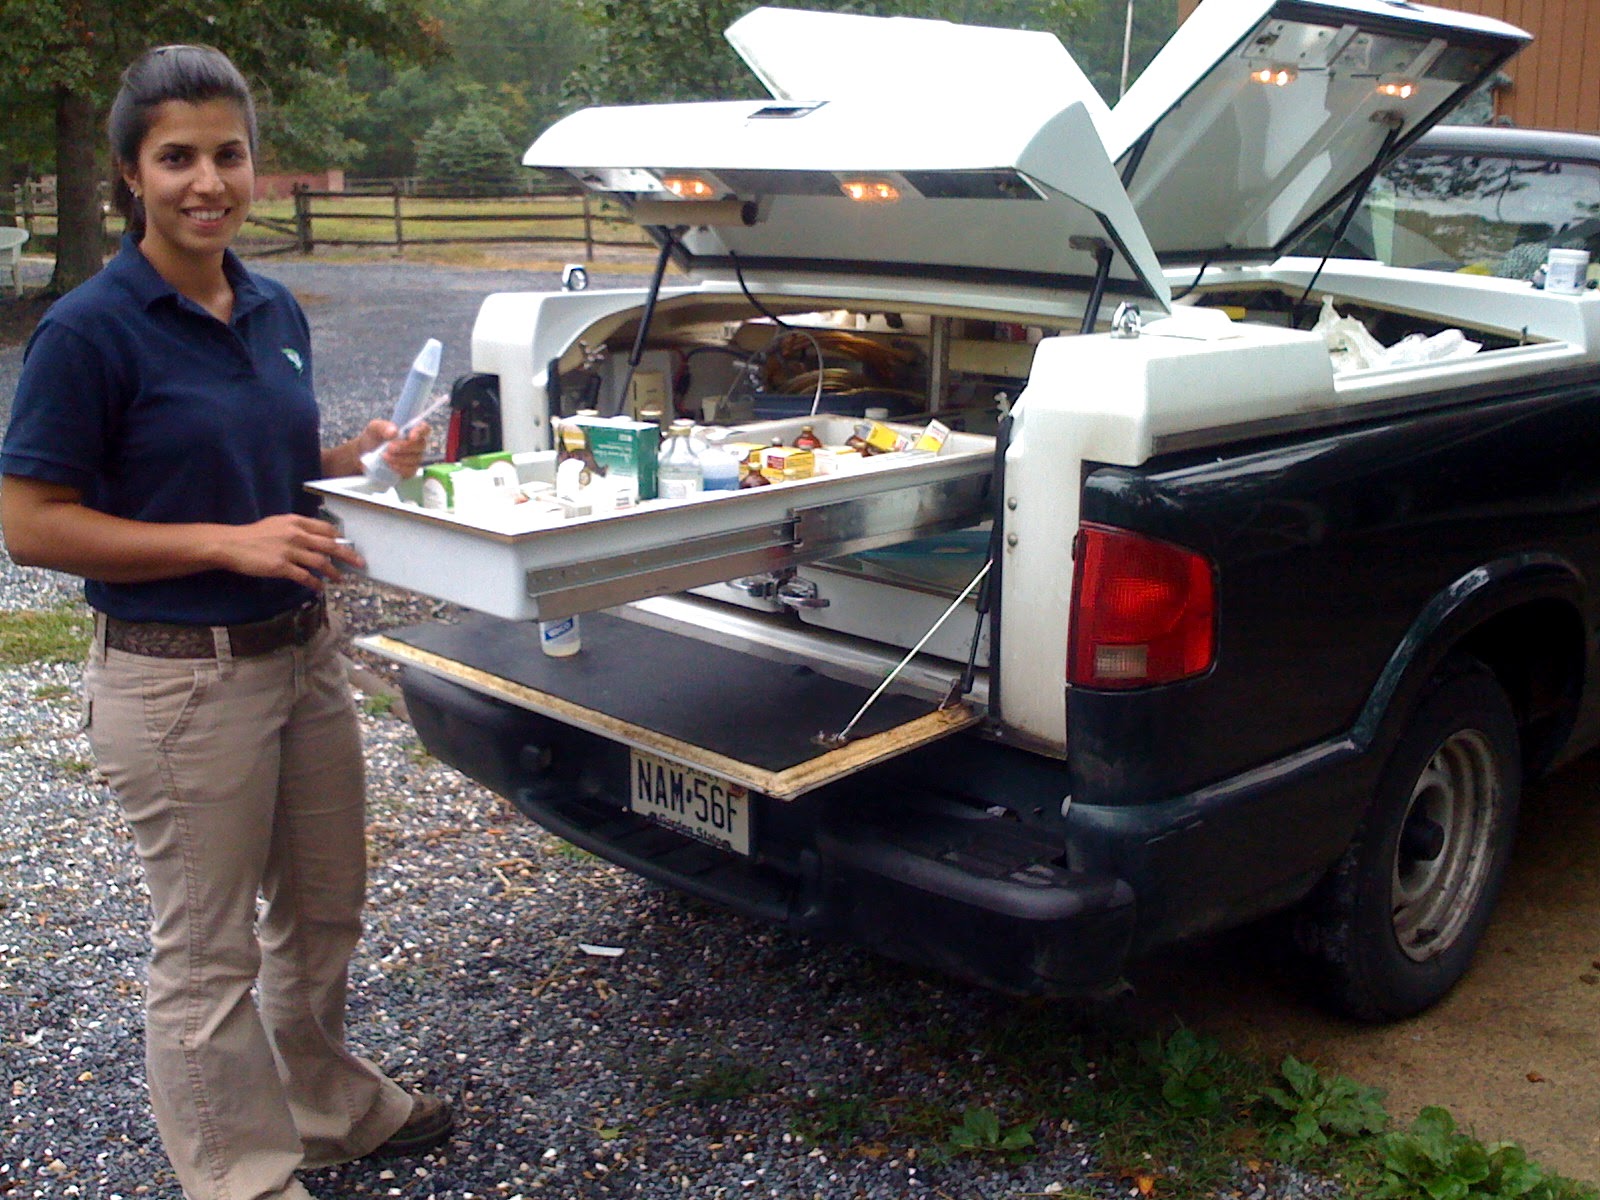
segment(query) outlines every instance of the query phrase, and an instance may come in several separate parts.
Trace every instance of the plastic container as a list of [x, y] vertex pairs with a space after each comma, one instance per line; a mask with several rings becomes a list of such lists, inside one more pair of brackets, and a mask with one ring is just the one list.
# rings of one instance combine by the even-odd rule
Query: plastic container
[[1587, 283], [1588, 251], [1576, 249], [1551, 248], [1548, 253], [1545, 269], [1545, 291], [1561, 294], [1576, 295], [1585, 290]]
[[539, 640], [541, 648], [546, 656], [555, 657], [567, 657], [577, 654], [581, 648], [581, 635], [578, 616], [574, 615], [560, 620], [539, 622]]
[[739, 459], [735, 454], [712, 442], [698, 456], [703, 491], [730, 491], [739, 489]]

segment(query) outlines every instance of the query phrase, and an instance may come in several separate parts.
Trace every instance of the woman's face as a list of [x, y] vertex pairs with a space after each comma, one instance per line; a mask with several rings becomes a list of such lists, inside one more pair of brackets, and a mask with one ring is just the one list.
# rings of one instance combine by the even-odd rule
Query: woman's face
[[247, 216], [254, 191], [254, 170], [245, 115], [237, 103], [225, 98], [194, 103], [173, 99], [155, 108], [135, 165], [124, 169], [124, 178], [135, 194], [142, 197], [146, 215], [146, 232], [140, 246], [157, 263], [219, 256], [231, 243]]

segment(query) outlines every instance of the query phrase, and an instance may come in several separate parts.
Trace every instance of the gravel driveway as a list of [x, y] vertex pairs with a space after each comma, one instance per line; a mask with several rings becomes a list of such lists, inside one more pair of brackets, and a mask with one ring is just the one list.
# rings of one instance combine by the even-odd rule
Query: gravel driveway
[[[661, 891], [562, 844], [421, 751], [409, 726], [369, 700], [362, 718], [371, 771], [369, 932], [353, 965], [352, 1037], [401, 1081], [446, 1093], [462, 1115], [457, 1133], [442, 1151], [414, 1161], [351, 1165], [308, 1178], [316, 1196], [466, 1200], [470, 1197], [924, 1197], [954, 1200], [1063, 1194], [1081, 1198], [1128, 1196], [1129, 1181], [1102, 1171], [1071, 1127], [1034, 1125], [1039, 1154], [1018, 1166], [993, 1158], [934, 1162], [869, 1123], [838, 1139], [851, 1147], [840, 1154], [802, 1135], [841, 1126], [861, 1099], [926, 1127], [931, 1145], [970, 1107], [1026, 1114], [1015, 1073], [991, 1065], [1005, 1030], [1036, 1038], [1038, 1009], [893, 966], [859, 951], [815, 944]], [[131, 845], [77, 727], [77, 666], [0, 669], [0, 1055], [6, 1090], [0, 1121], [0, 1197], [182, 1200], [156, 1139], [144, 1096], [141, 999], [147, 913]], [[554, 275], [413, 265], [272, 261], [260, 265], [300, 293], [314, 327], [319, 388], [330, 433], [346, 434], [386, 408], [421, 340], [436, 335], [447, 345], [443, 379], [466, 370], [469, 327], [481, 297], [491, 290], [552, 286]], [[0, 562], [0, 610], [36, 607], [75, 595], [74, 583]], [[341, 588], [342, 605], [361, 628], [401, 622], [433, 606], [354, 584]], [[1332, 1184], [1241, 1170], [1221, 1196], [1273, 1198], [1338, 1195]], [[0, 349], [0, 395], [8, 406], [21, 349]]]

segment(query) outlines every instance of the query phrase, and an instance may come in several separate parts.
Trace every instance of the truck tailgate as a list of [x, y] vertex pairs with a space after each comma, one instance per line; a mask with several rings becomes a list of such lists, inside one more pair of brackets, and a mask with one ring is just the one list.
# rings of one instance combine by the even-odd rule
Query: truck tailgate
[[843, 744], [831, 744], [822, 737], [843, 730], [871, 693], [869, 688], [824, 676], [796, 656], [775, 660], [598, 612], [582, 617], [582, 651], [565, 659], [542, 654], [536, 625], [475, 614], [456, 624], [425, 624], [362, 640], [363, 649], [630, 747], [778, 799], [790, 799], [977, 723], [981, 715], [967, 702], [943, 706], [926, 698], [887, 692], [875, 701]]

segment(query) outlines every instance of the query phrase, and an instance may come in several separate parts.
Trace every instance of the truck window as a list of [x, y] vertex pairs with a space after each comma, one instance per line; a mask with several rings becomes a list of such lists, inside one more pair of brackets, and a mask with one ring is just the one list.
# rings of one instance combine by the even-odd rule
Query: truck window
[[[1521, 279], [1530, 278], [1552, 246], [1586, 249], [1600, 260], [1600, 168], [1593, 164], [1559, 160], [1455, 153], [1408, 154], [1389, 167], [1372, 186], [1333, 254], [1337, 257], [1375, 259], [1391, 266], [1465, 272]], [[1326, 249], [1337, 220], [1335, 216], [1309, 235], [1298, 252], [1320, 254]]]

